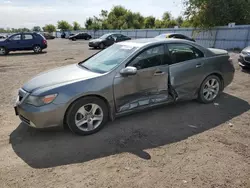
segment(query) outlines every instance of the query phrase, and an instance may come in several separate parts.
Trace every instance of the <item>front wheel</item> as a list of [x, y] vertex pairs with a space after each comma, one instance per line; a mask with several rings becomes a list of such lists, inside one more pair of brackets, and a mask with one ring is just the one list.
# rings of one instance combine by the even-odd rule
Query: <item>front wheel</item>
[[89, 135], [97, 132], [101, 129], [102, 129], [108, 119], [108, 108], [104, 101], [102, 99], [95, 97], [86, 97], [81, 99], [80, 99], [73, 103], [69, 109], [66, 115], [66, 121], [71, 131], [79, 135]]
[[208, 76], [203, 82], [200, 88], [199, 93], [198, 100], [203, 103], [212, 103], [218, 96], [222, 90], [222, 83], [219, 77], [218, 77], [214, 75], [210, 75], [212, 76]]
[[42, 52], [42, 48], [38, 45], [36, 45], [33, 47], [33, 51], [36, 53], [41, 53]]
[[6, 48], [2, 47], [0, 47], [0, 55], [7, 55], [8, 54], [8, 50]]
[[100, 43], [99, 46], [100, 49], [104, 49], [105, 47], [103, 43]]

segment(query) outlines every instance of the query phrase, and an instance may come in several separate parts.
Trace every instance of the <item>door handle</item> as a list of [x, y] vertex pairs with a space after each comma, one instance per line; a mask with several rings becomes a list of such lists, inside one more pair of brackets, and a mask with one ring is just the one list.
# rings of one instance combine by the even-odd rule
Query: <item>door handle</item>
[[160, 71], [156, 71], [154, 74], [154, 76], [159, 76], [165, 74], [165, 72]]
[[202, 67], [202, 64], [200, 63], [198, 64], [196, 64], [196, 68], [198, 68]]

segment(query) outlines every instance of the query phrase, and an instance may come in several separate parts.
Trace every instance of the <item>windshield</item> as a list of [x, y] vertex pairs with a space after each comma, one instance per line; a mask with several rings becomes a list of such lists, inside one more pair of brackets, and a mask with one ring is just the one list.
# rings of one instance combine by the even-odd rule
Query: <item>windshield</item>
[[137, 49], [137, 47], [123, 45], [117, 44], [115, 44], [110, 47], [104, 50], [103, 50], [89, 59], [82, 63], [80, 63], [80, 65], [91, 71], [100, 73], [104, 73], [108, 72], [118, 65], [122, 63], [127, 57]]
[[100, 39], [105, 39], [111, 34], [105, 34], [101, 36]]

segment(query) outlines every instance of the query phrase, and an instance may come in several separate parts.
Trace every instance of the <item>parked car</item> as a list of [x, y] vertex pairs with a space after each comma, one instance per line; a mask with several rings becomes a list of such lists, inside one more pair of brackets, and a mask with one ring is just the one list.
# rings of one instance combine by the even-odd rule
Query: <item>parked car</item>
[[0, 39], [5, 39], [6, 37], [7, 36], [1, 35], [0, 34]]
[[239, 64], [242, 68], [243, 69], [250, 68], [250, 46], [248, 47], [247, 47], [244, 49], [242, 51], [239, 56]]
[[111, 33], [107, 34], [105, 34], [99, 38], [91, 40], [89, 43], [89, 47], [104, 49], [106, 47], [113, 45], [115, 43], [128, 40], [131, 40], [131, 38], [121, 34]]
[[70, 36], [69, 37], [70, 40], [75, 41], [79, 39], [81, 39], [88, 40], [92, 38], [92, 36], [86, 33], [77, 33], [77, 34]]
[[19, 91], [15, 108], [15, 112], [25, 124], [37, 128], [43, 128], [61, 126], [66, 123], [72, 132], [82, 135], [92, 134], [100, 130], [109, 119], [113, 120], [117, 117], [126, 114], [159, 105], [172, 103], [180, 100], [197, 99], [203, 103], [210, 103], [214, 101], [223, 90], [226, 87], [232, 82], [235, 70], [229, 55], [227, 51], [216, 49], [207, 49], [189, 41], [172, 39], [166, 40], [151, 38], [153, 39], [141, 39], [128, 41], [117, 43], [106, 49], [101, 51], [80, 63], [66, 66], [42, 73], [27, 82]]
[[51, 39], [55, 39], [55, 35], [54, 37], [52, 34], [45, 32], [44, 31], [43, 36], [46, 37], [44, 38], [48, 40]]
[[6, 55], [11, 51], [15, 51], [32, 50], [36, 53], [38, 53], [42, 52], [43, 49], [47, 48], [47, 42], [45, 38], [41, 34], [35, 33], [30, 33], [26, 32], [28, 33], [20, 33], [14, 34], [2, 41], [0, 41], [0, 55]]
[[183, 39], [195, 42], [195, 40], [186, 36], [182, 34], [176, 33], [165, 33], [167, 34], [162, 34], [155, 37], [156, 38], [170, 38]]

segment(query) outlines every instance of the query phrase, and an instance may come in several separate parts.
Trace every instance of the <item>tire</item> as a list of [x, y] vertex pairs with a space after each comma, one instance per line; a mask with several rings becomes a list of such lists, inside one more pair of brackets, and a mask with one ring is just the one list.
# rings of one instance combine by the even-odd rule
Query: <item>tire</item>
[[34, 47], [33, 45], [33, 51], [38, 54], [39, 53], [43, 52], [42, 51], [42, 49], [39, 45], [35, 45]]
[[76, 38], [72, 38], [72, 41], [76, 41]]
[[[101, 99], [97, 97], [85, 97], [76, 101], [71, 105], [67, 111], [66, 116], [66, 122], [71, 131], [76, 134], [81, 135], [88, 135], [93, 134], [97, 132], [103, 128], [105, 124], [108, 120], [108, 108], [105, 102]], [[96, 108], [95, 112], [90, 113], [92, 112], [90, 111]]]
[[0, 55], [7, 55], [9, 52], [5, 47], [0, 47]]
[[105, 47], [106, 46], [102, 43], [100, 43], [99, 46], [100, 49], [104, 49]]
[[222, 86], [222, 82], [220, 78], [218, 76], [214, 75], [210, 75], [203, 81], [199, 90], [198, 99], [199, 102], [204, 103], [206, 104], [211, 103], [217, 98], [223, 89]]

